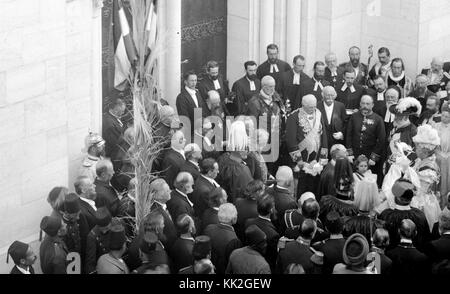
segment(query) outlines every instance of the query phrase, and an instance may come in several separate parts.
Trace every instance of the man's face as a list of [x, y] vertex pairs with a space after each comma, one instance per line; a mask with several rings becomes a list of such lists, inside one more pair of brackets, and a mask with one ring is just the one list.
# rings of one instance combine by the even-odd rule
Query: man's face
[[353, 85], [355, 78], [355, 73], [353, 72], [347, 72], [346, 74], [345, 72], [344, 78], [347, 85], [349, 87]]
[[351, 63], [353, 67], [357, 67], [359, 65], [360, 59], [360, 50], [357, 49], [357, 48], [353, 48], [349, 51], [349, 55]]
[[257, 66], [255, 65], [249, 65], [251, 66], [247, 66], [246, 73], [247, 77], [252, 80], [256, 79]]
[[276, 49], [268, 49], [267, 52], [268, 59], [271, 64], [275, 63], [278, 57], [278, 50]]
[[78, 221], [80, 213], [80, 210], [79, 212], [73, 213], [64, 213], [64, 218], [68, 220], [70, 222], [74, 222]]
[[325, 62], [328, 68], [336, 68], [337, 66], [337, 59], [336, 55], [328, 55], [330, 56], [326, 56]]
[[37, 258], [37, 257], [34, 253], [31, 247], [29, 245], [27, 252], [26, 251], [26, 256], [25, 258], [21, 260], [21, 263], [26, 266], [32, 266], [35, 262]]
[[367, 96], [365, 96], [361, 99], [360, 106], [361, 112], [364, 116], [365, 115], [369, 113], [370, 113], [373, 107], [373, 102], [371, 98]]
[[185, 184], [185, 186], [184, 187], [186, 192], [184, 193], [189, 194], [193, 192], [193, 188], [194, 182], [192, 178]]
[[403, 70], [402, 67], [402, 63], [399, 61], [392, 63], [391, 68], [392, 72], [395, 78], [396, 77], [397, 77], [401, 75]]
[[115, 109], [116, 115], [120, 117], [125, 113], [126, 107], [125, 103], [121, 103], [115, 107]]
[[299, 57], [296, 61], [296, 62], [293, 66], [294, 70], [296, 73], [300, 73], [303, 72], [305, 65], [305, 60], [301, 60]]
[[61, 237], [66, 235], [67, 233], [67, 226], [65, 222], [61, 221], [61, 226], [59, 230], [58, 231], [57, 235]]
[[210, 68], [208, 73], [211, 78], [211, 79], [216, 80], [218, 78], [219, 72], [219, 67], [213, 67], [215, 68]]
[[325, 73], [325, 66], [323, 65], [317, 65], [315, 69], [315, 74], [314, 74], [316, 79], [319, 80], [323, 80]]
[[216, 178], [219, 172], [219, 167], [218, 163], [214, 163], [214, 168], [210, 173], [210, 177], [214, 179]]
[[383, 53], [379, 53], [378, 56], [379, 60], [382, 65], [386, 65], [390, 60], [389, 56], [387, 56], [386, 52], [381, 52]]
[[90, 179], [86, 179], [81, 189], [83, 193], [87, 198], [95, 201], [96, 198], [95, 185]]
[[274, 94], [275, 90], [275, 81], [269, 81], [271, 82], [267, 82], [265, 85], [264, 84], [262, 88], [265, 94], [269, 96], [272, 96]]
[[347, 151], [343, 150], [338, 150], [336, 154], [336, 160], [341, 159], [347, 158]]
[[385, 99], [387, 107], [392, 106], [390, 105], [396, 104], [398, 103], [399, 97], [398, 92], [392, 89], [389, 89], [385, 94]]
[[305, 102], [302, 106], [305, 112], [310, 115], [314, 114], [316, 107], [316, 102], [314, 101], [307, 101], [309, 102]]
[[380, 93], [385, 92], [383, 91], [387, 88], [386, 87], [384, 80], [381, 78], [377, 78], [379, 79], [374, 80], [374, 86], [377, 92]]
[[164, 184], [162, 188], [162, 193], [163, 197], [162, 197], [165, 202], [169, 201], [171, 198], [171, 193], [170, 195], [171, 191], [170, 188], [168, 184]]
[[215, 109], [220, 107], [220, 96], [217, 100], [216, 98], [209, 99], [210, 104], [211, 108], [211, 109]]
[[197, 82], [197, 76], [195, 75], [189, 75], [189, 76], [185, 82], [185, 85], [189, 88], [193, 90], [195, 90]]
[[431, 64], [431, 68], [433, 72], [440, 72], [443, 68], [443, 64], [441, 62], [434, 60], [433, 60]]
[[427, 86], [428, 83], [427, 78], [423, 77], [418, 77], [416, 80], [416, 88], [418, 89], [425, 90]]
[[326, 104], [326, 105], [331, 106], [334, 101], [336, 97], [335, 97], [334, 93], [331, 92], [331, 94], [329, 91], [325, 91], [323, 94], [323, 99]]
[[426, 103], [426, 108], [429, 110], [433, 111], [437, 111], [437, 109], [436, 100], [434, 99], [428, 99]]

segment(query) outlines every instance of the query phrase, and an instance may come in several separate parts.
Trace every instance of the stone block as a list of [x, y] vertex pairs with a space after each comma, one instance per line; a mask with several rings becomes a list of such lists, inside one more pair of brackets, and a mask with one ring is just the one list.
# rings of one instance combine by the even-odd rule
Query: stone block
[[0, 146], [8, 142], [15, 141], [19, 139], [24, 137], [25, 129], [25, 122], [24, 103], [18, 103], [13, 105], [9, 105], [0, 108]]
[[3, 107], [6, 103], [6, 72], [0, 72], [0, 107]]
[[1, 32], [0, 28], [0, 71], [5, 71], [23, 65], [22, 54], [22, 47], [23, 29], [17, 29]]
[[228, 17], [233, 16], [237, 16], [243, 18], [248, 18], [249, 16], [250, 11], [249, 13], [250, 2], [253, 0], [228, 0], [227, 3], [227, 13]]
[[43, 132], [29, 137], [25, 137], [23, 141], [24, 151], [23, 156], [26, 160], [26, 164], [27, 168], [25, 169], [32, 169], [37, 168], [43, 166], [47, 163], [47, 158], [46, 154], [47, 150], [47, 137], [45, 132]]
[[8, 31], [15, 28], [29, 26], [37, 24], [39, 21], [39, 17], [40, 1], [16, 0], [11, 1], [0, 1], [0, 31]]
[[76, 32], [85, 31], [89, 31], [91, 23], [92, 13], [92, 0], [77, 0], [75, 1], [71, 1], [66, 3], [66, 30], [67, 34], [71, 34]]
[[20, 175], [25, 168], [26, 160], [27, 160], [24, 156], [24, 149], [23, 140], [17, 140], [15, 141], [11, 141], [7, 143], [0, 145], [0, 178], [6, 181], [15, 177], [20, 177]]
[[65, 27], [66, 5], [66, 1], [56, 0], [40, 0], [40, 4], [39, 19], [41, 26], [48, 28], [61, 27]]
[[13, 70], [8, 71], [6, 75], [6, 92], [7, 102], [11, 104], [19, 102], [29, 98], [35, 97], [44, 94], [45, 90], [45, 73], [46, 69], [45, 64], [46, 63], [40, 62], [27, 65], [23, 66]]
[[46, 135], [47, 145], [46, 154], [47, 162], [52, 162], [60, 159], [67, 156], [68, 149], [67, 132], [67, 126], [64, 126], [47, 131]]
[[64, 90], [66, 81], [66, 57], [59, 57], [46, 61], [46, 92], [49, 93], [58, 90]]
[[37, 60], [42, 60], [56, 57], [60, 56], [64, 56], [66, 52], [66, 43], [65, 39], [66, 35], [65, 29], [64, 27], [60, 28], [60, 27], [52, 29], [46, 29], [40, 26], [37, 26], [25, 31], [24, 34], [22, 54], [23, 58], [25, 64], [33, 62]]
[[86, 136], [87, 136], [89, 132], [89, 128], [85, 127], [77, 130], [71, 131], [68, 132], [68, 156], [70, 160], [73, 160], [77, 158], [81, 158], [83, 154], [84, 144], [84, 140]]
[[89, 62], [77, 65], [67, 67], [67, 78], [66, 91], [68, 102], [79, 98], [85, 97], [90, 95], [90, 86], [91, 88], [90, 80], [91, 82], [90, 76], [91, 70]]
[[78, 99], [68, 102], [68, 130], [74, 130], [82, 128], [90, 127], [91, 109], [91, 105], [90, 97]]

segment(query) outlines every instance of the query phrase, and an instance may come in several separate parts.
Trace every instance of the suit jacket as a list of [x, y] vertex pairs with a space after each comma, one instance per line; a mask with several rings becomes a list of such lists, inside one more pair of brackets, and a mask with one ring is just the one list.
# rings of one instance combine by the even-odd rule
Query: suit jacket
[[270, 73], [270, 66], [271, 68], [269, 61], [267, 60], [258, 66], [257, 71], [257, 76], [261, 81], [264, 76], [268, 75], [272, 76], [275, 80], [277, 85], [281, 82], [280, 81], [281, 74], [287, 71], [291, 70], [291, 66], [287, 63], [284, 61], [278, 59], [276, 60], [276, 64], [277, 66], [279, 71], [277, 72]]
[[232, 91], [236, 94], [233, 104], [234, 104], [236, 109], [236, 113], [232, 113], [232, 115], [245, 115], [247, 112], [247, 105], [250, 98], [259, 93], [261, 89], [261, 83], [259, 79], [255, 79], [254, 84], [255, 82], [255, 89], [253, 92], [250, 88], [250, 83], [246, 76], [245, 76], [235, 82], [232, 87]]
[[105, 141], [105, 153], [106, 157], [110, 157], [113, 161], [115, 159], [114, 157], [117, 153], [118, 149], [118, 145], [121, 140], [124, 130], [124, 125], [120, 123], [116, 117], [114, 117], [109, 111], [104, 114], [103, 119], [102, 132], [102, 136]]
[[[386, 116], [387, 109], [386, 102], [384, 101], [376, 101], [374, 105], [373, 112], [377, 114], [382, 118], [384, 122], [386, 135], [388, 135], [391, 131], [393, 128], [393, 121], [391, 122], [386, 122], [384, 121]], [[411, 116], [410, 118], [412, 122], [412, 119], [416, 116]]]
[[284, 249], [281, 249], [278, 255], [277, 264], [277, 273], [282, 274], [284, 273], [289, 264], [293, 263], [302, 265], [304, 269], [306, 274], [310, 274], [313, 273], [314, 266], [310, 258], [314, 254], [310, 247], [310, 246], [302, 244], [297, 241], [291, 241], [286, 244]]
[[[176, 101], [176, 105], [177, 111], [179, 116], [183, 116], [188, 117], [191, 123], [191, 130], [193, 130], [194, 122], [195, 124], [194, 113], [194, 109], [197, 107], [192, 97], [191, 96], [184, 87], [183, 87], [180, 94], [177, 96]], [[196, 90], [196, 94], [198, 103], [198, 107], [202, 109], [201, 113], [203, 117], [203, 110], [207, 107], [203, 97], [202, 96], [198, 90]]]
[[45, 274], [66, 274], [66, 267], [67, 265], [66, 258], [68, 251], [66, 246], [64, 242], [61, 238], [57, 237], [51, 237], [46, 235], [40, 246], [40, 261], [42, 272]]
[[210, 237], [211, 241], [212, 255], [211, 262], [215, 265], [217, 274], [224, 274], [226, 269], [231, 252], [236, 249], [242, 247], [242, 245], [235, 232], [232, 226], [227, 225], [223, 224], [211, 224], [205, 229], [204, 234]]
[[292, 69], [281, 74], [279, 83], [276, 87], [278, 94], [279, 92], [283, 101], [290, 99], [292, 111], [300, 107], [301, 107], [301, 103], [302, 97], [306, 95], [306, 94], [310, 94], [314, 86], [314, 84], [309, 76], [302, 72], [300, 74], [300, 85], [293, 85], [294, 72]]
[[331, 274], [333, 271], [335, 265], [339, 263], [344, 263], [343, 258], [343, 254], [342, 254], [345, 242], [345, 238], [340, 238], [338, 239], [327, 239], [321, 242], [313, 244], [313, 246], [316, 250], [320, 251], [324, 254], [323, 263], [323, 274]]
[[171, 189], [174, 189], [174, 182], [181, 168], [184, 166], [185, 162], [185, 158], [178, 152], [171, 148], [170, 148], [165, 151], [164, 157], [162, 163], [162, 175]]
[[341, 67], [337, 67], [336, 72], [337, 75], [336, 76], [332, 76], [330, 69], [327, 67], [325, 69], [325, 73], [324, 78], [330, 83], [331, 87], [332, 85], [335, 89], [337, 85], [343, 82], [343, 70]]
[[297, 209], [297, 204], [294, 196], [289, 190], [281, 188], [275, 184], [274, 186], [267, 189], [267, 192], [273, 195], [275, 201], [276, 219], [274, 222], [278, 232], [280, 232], [280, 227], [281, 229], [284, 219], [284, 214], [286, 210], [293, 209]]
[[166, 238], [166, 242], [163, 242], [164, 246], [169, 250], [174, 243], [178, 236], [178, 235], [177, 229], [174, 223], [175, 219], [171, 219], [171, 217], [168, 211], [164, 210], [162, 206], [158, 203], [154, 201], [151, 207], [151, 211], [157, 211], [163, 216], [164, 220], [164, 228], [163, 232]]
[[[344, 144], [345, 134], [345, 130], [346, 112], [344, 104], [338, 101], [335, 101], [334, 104], [331, 118], [331, 122], [328, 121], [327, 116], [325, 109], [324, 102], [318, 102], [316, 108], [320, 110], [324, 122], [324, 126], [326, 130], [328, 146], [332, 146], [335, 144]], [[334, 139], [333, 134], [338, 132], [342, 132], [344, 139], [342, 140], [338, 140]]]
[[409, 96], [412, 97], [416, 98], [421, 104], [422, 108], [422, 111], [426, 109], [426, 102], [428, 98], [429, 97], [434, 95], [436, 94], [432, 93], [429, 89], [426, 89], [424, 94], [422, 95], [420, 95], [418, 90], [416, 87], [410, 94]]
[[170, 251], [170, 255], [174, 266], [175, 274], [181, 269], [189, 266], [193, 264], [194, 260], [192, 254], [194, 243], [194, 239], [187, 239], [179, 237], [175, 240], [173, 245]]
[[[353, 83], [357, 84], [362, 85], [360, 86], [366, 85], [366, 81], [368, 74], [368, 68], [365, 64], [360, 62], [359, 65], [359, 70], [358, 74], [355, 79], [355, 82]], [[353, 67], [350, 61], [349, 62], [343, 63], [339, 66], [343, 73], [347, 66]]]
[[167, 203], [167, 207], [172, 219], [176, 221], [179, 215], [186, 213], [192, 217], [194, 217], [194, 210], [186, 198], [186, 197], [181, 194], [176, 190], [174, 189], [171, 193], [171, 198]]
[[202, 224], [202, 230], [198, 233], [202, 233], [205, 230], [207, 226], [213, 224], [217, 224], [219, 223], [218, 216], [218, 210], [215, 209], [211, 207], [207, 209], [203, 212], [201, 224]]
[[91, 274], [96, 272], [96, 265], [99, 258], [104, 254], [109, 253], [109, 236], [110, 238], [109, 230], [105, 232], [100, 231], [99, 226], [95, 226], [89, 233], [87, 237], [86, 246], [86, 257], [84, 262], [85, 274]]
[[366, 92], [362, 86], [358, 84], [354, 83], [355, 92], [354, 90], [353, 94], [348, 86], [343, 92], [342, 89], [343, 85], [344, 87], [344, 83], [339, 83], [336, 89], [337, 95], [336, 101], [338, 101], [344, 104], [346, 109], [359, 109], [360, 107], [360, 102], [361, 98]]
[[245, 234], [245, 226], [247, 219], [258, 218], [257, 205], [256, 200], [252, 200], [245, 198], [237, 198], [235, 204], [238, 215], [237, 222], [235, 225], [237, 235], [242, 242], [246, 243]]
[[191, 174], [193, 176], [194, 180], [195, 181], [200, 175], [200, 168], [190, 161], [188, 160], [186, 160], [180, 169], [180, 172], [187, 172]]
[[277, 255], [277, 246], [280, 236], [275, 227], [273, 223], [269, 221], [258, 216], [258, 217], [251, 219], [246, 220], [245, 228], [247, 228], [251, 225], [255, 225], [259, 227], [266, 235], [267, 245], [267, 249], [265, 257], [272, 269], [276, 268], [275, 267]]
[[[12, 269], [11, 268], [10, 274], [23, 274], [18, 268], [16, 264]], [[34, 268], [31, 266], [29, 266], [29, 270], [30, 274], [35, 274]]]
[[392, 275], [405, 274], [409, 275], [426, 274], [431, 274], [431, 265], [429, 260], [426, 255], [421, 252], [411, 245], [401, 243], [393, 249], [387, 251], [386, 254], [392, 261]]
[[98, 261], [97, 266], [97, 273], [100, 274], [128, 274], [130, 273], [128, 268], [126, 264], [122, 261], [118, 260], [108, 253], [101, 256]]
[[103, 207], [107, 207], [113, 217], [117, 216], [119, 212], [120, 201], [116, 192], [110, 184], [99, 180], [97, 177], [94, 182], [95, 186], [96, 186], [95, 190], [97, 194], [97, 197], [95, 201], [97, 208]]
[[209, 193], [213, 190], [215, 189], [214, 185], [209, 181], [202, 176], [198, 176], [194, 184], [194, 190], [192, 194], [192, 201], [194, 204], [194, 212], [196, 216], [201, 217], [202, 217], [204, 212], [209, 206]]
[[81, 215], [82, 213], [85, 217], [87, 221], [89, 227], [89, 231], [93, 229], [95, 227], [96, 223], [96, 219], [95, 214], [96, 212], [87, 202], [82, 200], [81, 197], [78, 200], [80, 205]]
[[434, 262], [438, 262], [443, 260], [446, 259], [450, 259], [450, 235], [448, 234], [444, 234], [446, 235], [442, 235], [439, 239], [432, 241], [431, 242], [427, 244], [425, 252], [430, 259]]
[[219, 74], [218, 79], [217, 79], [219, 83], [220, 87], [220, 89], [216, 90], [214, 84], [213, 80], [211, 80], [209, 76], [205, 75], [203, 79], [199, 82], [198, 87], [198, 92], [199, 90], [201, 96], [206, 100], [208, 96], [208, 92], [211, 90], [215, 90], [219, 93], [222, 102], [223, 101], [224, 101], [226, 96], [228, 96], [230, 91], [229, 90], [228, 81], [224, 80], [223, 76]]

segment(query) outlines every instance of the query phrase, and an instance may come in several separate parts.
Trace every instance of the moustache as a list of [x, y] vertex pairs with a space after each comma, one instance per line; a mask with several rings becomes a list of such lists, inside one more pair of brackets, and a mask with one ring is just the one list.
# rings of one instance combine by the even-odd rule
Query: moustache
[[248, 78], [253, 81], [256, 80], [257, 76], [255, 75], [247, 75]]

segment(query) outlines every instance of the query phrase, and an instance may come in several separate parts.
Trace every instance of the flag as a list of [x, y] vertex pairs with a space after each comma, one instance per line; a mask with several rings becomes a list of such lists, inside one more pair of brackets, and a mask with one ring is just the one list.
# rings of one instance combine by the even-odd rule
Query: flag
[[121, 0], [116, 0], [114, 3], [114, 18], [113, 18], [115, 42], [115, 54], [114, 58], [115, 64], [114, 87], [119, 90], [124, 90], [132, 67], [132, 65], [137, 58], [136, 50], [131, 36], [129, 23]]

